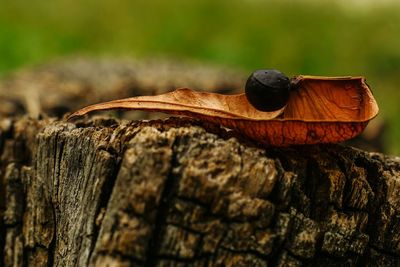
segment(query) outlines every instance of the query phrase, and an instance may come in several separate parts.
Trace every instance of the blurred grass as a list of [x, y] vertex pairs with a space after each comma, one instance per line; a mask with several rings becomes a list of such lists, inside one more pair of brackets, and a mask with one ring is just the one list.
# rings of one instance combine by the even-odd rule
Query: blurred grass
[[258, 68], [278, 68], [288, 75], [307, 74], [331, 76], [340, 75], [365, 75], [381, 107], [381, 117], [387, 119], [390, 129], [387, 138], [388, 152], [400, 154], [400, 104], [400, 92], [397, 88], [400, 78], [400, 6], [395, 4], [368, 8], [363, 6], [341, 5], [334, 1], [328, 2], [299, 1], [235, 0], [228, 1], [204, 0], [194, 1], [172, 0], [133, 1], [127, 0], [104, 1], [85, 0], [77, 2], [64, 0], [45, 1], [1, 0], [0, 17], [0, 75], [24, 65], [42, 62], [54, 57], [73, 54], [110, 55], [131, 55], [137, 57], [152, 57], [163, 56], [196, 59], [240, 68], [249, 72]]

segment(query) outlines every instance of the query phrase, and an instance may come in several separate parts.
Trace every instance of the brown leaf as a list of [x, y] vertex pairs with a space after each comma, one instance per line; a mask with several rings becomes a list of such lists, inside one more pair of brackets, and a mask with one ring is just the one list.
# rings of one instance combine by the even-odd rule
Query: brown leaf
[[289, 100], [286, 106], [276, 111], [270, 112], [263, 112], [256, 109], [248, 102], [245, 94], [231, 95], [224, 95], [212, 93], [197, 92], [189, 89], [178, 89], [172, 92], [155, 96], [142, 96], [112, 101], [88, 106], [72, 114], [69, 119], [98, 110], [121, 109], [128, 109], [158, 111], [171, 114], [184, 115], [219, 124], [235, 130], [260, 143], [279, 146], [283, 146], [295, 144], [308, 144], [340, 142], [351, 138], [361, 133], [367, 124], [378, 112], [378, 106], [363, 77], [332, 77], [298, 76], [292, 79], [293, 89], [290, 94]]

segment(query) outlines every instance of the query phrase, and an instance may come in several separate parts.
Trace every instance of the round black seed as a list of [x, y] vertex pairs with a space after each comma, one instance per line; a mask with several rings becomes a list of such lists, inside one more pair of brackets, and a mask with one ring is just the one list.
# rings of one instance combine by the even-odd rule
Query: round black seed
[[261, 111], [272, 111], [277, 110], [285, 106], [287, 102], [289, 97], [290, 85], [290, 80], [284, 74], [277, 70], [257, 70], [251, 74], [246, 83], [245, 88], [245, 93], [248, 100], [255, 108]]

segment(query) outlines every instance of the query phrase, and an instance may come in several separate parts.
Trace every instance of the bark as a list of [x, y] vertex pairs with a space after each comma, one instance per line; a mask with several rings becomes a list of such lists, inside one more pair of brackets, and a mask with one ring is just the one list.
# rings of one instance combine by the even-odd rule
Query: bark
[[21, 118], [1, 120], [1, 228], [0, 246], [3, 266], [263, 266], [362, 266], [400, 266], [400, 159], [338, 145], [301, 146], [286, 148], [262, 148], [216, 126], [181, 118], [144, 122], [120, 122], [110, 119], [81, 120], [75, 123], [68, 123], [58, 120]]

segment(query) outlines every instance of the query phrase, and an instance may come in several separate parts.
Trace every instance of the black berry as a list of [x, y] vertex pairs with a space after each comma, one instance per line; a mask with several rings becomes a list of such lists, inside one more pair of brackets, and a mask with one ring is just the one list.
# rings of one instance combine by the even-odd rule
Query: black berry
[[245, 93], [248, 100], [255, 108], [261, 111], [272, 111], [277, 110], [285, 106], [287, 102], [289, 97], [290, 85], [290, 80], [284, 74], [277, 70], [258, 70], [251, 74], [246, 83], [245, 88]]

